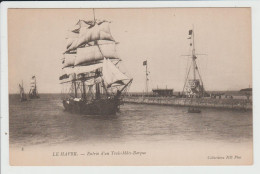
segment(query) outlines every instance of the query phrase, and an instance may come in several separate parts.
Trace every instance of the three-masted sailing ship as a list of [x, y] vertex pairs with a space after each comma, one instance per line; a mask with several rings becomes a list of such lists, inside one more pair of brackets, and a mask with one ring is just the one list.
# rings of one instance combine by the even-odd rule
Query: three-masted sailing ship
[[188, 69], [188, 71], [185, 78], [185, 81], [182, 93], [183, 93], [183, 96], [190, 98], [199, 98], [204, 97], [208, 95], [205, 91], [203, 83], [199, 70], [196, 60], [198, 55], [205, 55], [203, 54], [196, 54], [195, 51], [195, 44], [194, 33], [194, 29], [190, 30], [189, 31], [189, 35], [188, 39], [190, 40], [191, 54], [189, 55], [182, 55], [185, 56], [191, 57], [192, 61]]
[[36, 81], [36, 77], [34, 76], [32, 76], [31, 81], [31, 85], [30, 83], [31, 87], [29, 93], [29, 98], [31, 99], [35, 99], [39, 98], [39, 95], [37, 89]]
[[20, 101], [22, 102], [27, 100], [27, 99], [26, 95], [24, 91], [23, 82], [21, 83], [23, 84], [19, 84], [20, 96]]
[[133, 80], [120, 70], [120, 66], [121, 60], [118, 56], [116, 50], [116, 44], [118, 44], [113, 38], [110, 32], [109, 21], [95, 19], [95, 14], [93, 9], [94, 16], [94, 20], [79, 20], [73, 28], [68, 31], [67, 43], [66, 50], [63, 54], [62, 63], [62, 74], [59, 79], [63, 87], [63, 94], [65, 93], [63, 100], [63, 105], [66, 111], [83, 114], [114, 114], [118, 111], [122, 101], [121, 95], [130, 85]]

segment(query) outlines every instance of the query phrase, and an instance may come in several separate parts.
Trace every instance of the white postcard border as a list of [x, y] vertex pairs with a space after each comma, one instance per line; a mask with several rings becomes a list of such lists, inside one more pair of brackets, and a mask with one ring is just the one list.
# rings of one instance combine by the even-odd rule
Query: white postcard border
[[[258, 76], [260, 73], [260, 54], [259, 50], [260, 40], [260, 1], [210, 1], [212, 2], [204, 1], [185, 1], [187, 2], [179, 1], [162, 1], [164, 2], [146, 1], [139, 2], [135, 1], [120, 1], [114, 2], [110, 1], [74, 2], [64, 2], [2, 2], [1, 5], [1, 172], [7, 174], [26, 174], [35, 173], [39, 174], [50, 173], [61, 173], [65, 174], [74, 173], [98, 173], [121, 174], [122, 172], [127, 173], [174, 173], [172, 172], [179, 173], [232, 173], [236, 172], [237, 174], [248, 173], [253, 174], [260, 170], [259, 150], [260, 144], [260, 127], [259, 129], [260, 121], [260, 107], [258, 107], [260, 102], [260, 84]], [[253, 136], [254, 146], [254, 165], [250, 166], [230, 166], [222, 167], [218, 166], [210, 167], [206, 167], [202, 166], [198, 167], [193, 166], [193, 167], [180, 166], [164, 167], [156, 166], [158, 167], [71, 167], [67, 166], [47, 167], [29, 167], [9, 166], [9, 150], [8, 105], [8, 70], [7, 37], [7, 9], [10, 8], [142, 8], [145, 7], [224, 7], [252, 7], [252, 42], [253, 70], [253, 126], [254, 132]]]

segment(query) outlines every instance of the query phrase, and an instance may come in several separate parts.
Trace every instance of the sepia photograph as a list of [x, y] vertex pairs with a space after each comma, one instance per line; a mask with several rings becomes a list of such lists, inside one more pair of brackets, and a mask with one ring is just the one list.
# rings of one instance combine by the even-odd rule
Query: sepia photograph
[[159, 8], [7, 8], [8, 72], [8, 86], [9, 162], [10, 166], [244, 166], [253, 165], [253, 125], [252, 30], [251, 7], [234, 8], [210, 7], [196, 8], [175, 7]]

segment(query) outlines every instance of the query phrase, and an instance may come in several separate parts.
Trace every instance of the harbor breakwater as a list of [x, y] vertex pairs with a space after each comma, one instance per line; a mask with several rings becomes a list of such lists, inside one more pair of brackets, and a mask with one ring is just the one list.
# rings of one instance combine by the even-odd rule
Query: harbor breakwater
[[172, 106], [178, 106], [197, 107], [218, 108], [228, 109], [241, 110], [252, 110], [252, 100], [242, 99], [237, 99], [223, 98], [219, 99], [213, 98], [186, 98], [166, 97], [152, 97], [132, 96], [124, 96], [123, 98], [123, 102], [126, 103], [147, 104], [159, 105]]

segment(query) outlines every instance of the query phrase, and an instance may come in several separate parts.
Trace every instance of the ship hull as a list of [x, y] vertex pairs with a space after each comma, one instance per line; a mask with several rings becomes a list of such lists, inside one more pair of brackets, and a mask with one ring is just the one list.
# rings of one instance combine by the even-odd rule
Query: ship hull
[[202, 111], [197, 108], [189, 108], [188, 111], [188, 113], [202, 113], [200, 112]]
[[73, 113], [91, 115], [106, 115], [117, 114], [115, 113], [119, 111], [120, 101], [120, 99], [114, 98], [112, 99], [102, 99], [94, 100], [90, 102], [80, 101], [76, 101], [72, 99], [67, 99], [63, 100], [63, 105], [66, 111]]
[[36, 99], [41, 98], [39, 96], [31, 95], [29, 95], [29, 98], [32, 99]]
[[20, 101], [22, 102], [27, 101], [27, 98], [21, 98]]

